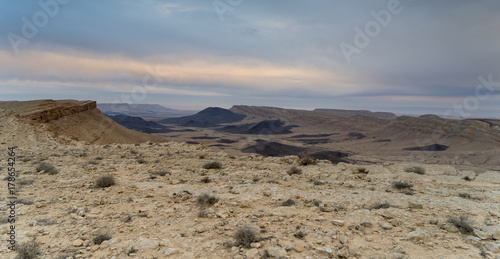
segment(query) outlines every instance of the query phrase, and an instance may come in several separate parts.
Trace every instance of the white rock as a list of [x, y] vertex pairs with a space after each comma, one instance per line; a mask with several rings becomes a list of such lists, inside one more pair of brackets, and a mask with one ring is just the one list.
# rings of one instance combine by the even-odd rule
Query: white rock
[[253, 248], [246, 251], [246, 256], [249, 258], [260, 258], [259, 254], [259, 250], [255, 248]]
[[73, 242], [73, 246], [78, 247], [83, 245], [83, 240], [79, 239], [78, 239]]
[[164, 250], [163, 255], [168, 256], [173, 255], [179, 253], [180, 250], [177, 248], [168, 248]]
[[500, 183], [500, 173], [498, 172], [493, 171], [490, 171], [480, 174], [476, 177], [476, 181], [486, 182], [491, 183]]
[[424, 232], [420, 231], [417, 230], [417, 231], [410, 232], [408, 235], [409, 239], [413, 241], [421, 240], [425, 239], [427, 236], [428, 235]]
[[159, 242], [155, 240], [142, 237], [139, 237], [137, 241], [133, 246], [140, 250], [145, 250], [154, 249], [158, 247], [159, 246]]
[[345, 222], [346, 221], [340, 220], [332, 220], [332, 223], [337, 226], [344, 226]]
[[496, 253], [500, 251], [500, 246], [499, 242], [487, 242], [484, 244], [486, 249], [492, 252]]
[[379, 224], [381, 225], [380, 226], [384, 229], [388, 230], [393, 228], [392, 224], [386, 223], [387, 222], [383, 222]]

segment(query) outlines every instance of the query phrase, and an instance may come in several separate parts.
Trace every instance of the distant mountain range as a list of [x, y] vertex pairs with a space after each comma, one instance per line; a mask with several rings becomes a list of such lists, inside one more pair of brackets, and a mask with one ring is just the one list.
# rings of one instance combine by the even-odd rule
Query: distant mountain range
[[364, 116], [382, 119], [393, 119], [399, 116], [396, 115], [396, 114], [388, 112], [374, 112], [367, 110], [354, 110], [332, 109], [316, 109], [313, 111], [317, 112], [333, 114], [339, 116], [345, 116], [347, 117], [359, 115], [360, 116]]
[[195, 114], [190, 116], [186, 116], [178, 118], [170, 118], [158, 121], [158, 123], [167, 124], [171, 124], [183, 126], [188, 127], [217, 127], [224, 123], [233, 123], [241, 121], [245, 119], [246, 115], [238, 114], [226, 109], [215, 107], [209, 107]]
[[156, 104], [139, 104], [117, 103], [97, 103], [97, 108], [103, 113], [110, 116], [123, 115], [140, 117], [147, 120], [153, 120], [191, 115], [196, 113], [196, 111], [182, 110], [178, 110], [169, 108]]

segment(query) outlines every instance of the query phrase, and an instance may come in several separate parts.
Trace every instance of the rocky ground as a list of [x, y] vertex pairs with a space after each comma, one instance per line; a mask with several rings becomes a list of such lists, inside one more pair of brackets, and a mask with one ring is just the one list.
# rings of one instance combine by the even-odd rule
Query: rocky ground
[[[5, 111], [0, 111], [0, 167], [2, 178], [0, 216], [0, 258], [15, 258], [19, 252], [8, 251], [10, 225], [5, 218], [10, 213], [7, 183], [8, 147], [15, 145], [17, 178], [15, 182], [18, 199], [16, 207], [16, 242], [39, 244], [40, 258], [482, 258], [500, 258], [500, 172], [493, 171], [477, 174], [472, 171], [461, 171], [451, 166], [426, 164], [422, 165], [387, 162], [366, 166], [341, 163], [334, 165], [327, 161], [319, 161], [315, 164], [301, 165], [299, 157], [268, 158], [252, 155], [237, 157], [207, 149], [203, 146], [172, 142], [160, 143], [88, 145], [72, 140], [60, 140]], [[97, 180], [103, 176], [112, 176], [117, 184], [102, 188]], [[412, 166], [424, 168], [424, 173], [405, 172]], [[209, 170], [207, 163], [216, 161], [214, 165]], [[49, 166], [38, 168], [44, 163]]]

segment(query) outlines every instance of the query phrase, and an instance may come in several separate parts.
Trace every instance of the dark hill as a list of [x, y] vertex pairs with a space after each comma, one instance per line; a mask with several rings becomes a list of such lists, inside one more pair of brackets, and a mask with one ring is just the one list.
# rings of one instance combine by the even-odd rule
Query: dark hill
[[436, 144], [432, 144], [432, 145], [423, 146], [415, 147], [405, 148], [402, 150], [419, 151], [444, 151], [448, 149], [449, 147], [445, 145]]
[[239, 125], [233, 125], [224, 127], [218, 130], [224, 132], [236, 134], [265, 134], [263, 135], [272, 134], [289, 134], [293, 131], [289, 130], [295, 126], [284, 126], [285, 123], [279, 120], [266, 120], [258, 123]]
[[335, 164], [340, 162], [351, 163], [347, 158], [349, 154], [341, 152], [335, 151], [322, 151], [303, 147], [295, 146], [284, 144], [277, 142], [271, 142], [263, 140], [257, 140], [255, 144], [247, 147], [242, 150], [245, 153], [256, 153], [265, 156], [281, 157], [282, 156], [294, 155], [303, 156], [310, 153], [310, 157], [323, 160], [328, 160]]
[[181, 117], [177, 118], [170, 118], [159, 121], [159, 123], [166, 124], [171, 124], [189, 127], [216, 127], [223, 123], [231, 123], [238, 122], [244, 119], [247, 115], [238, 114], [230, 111], [226, 109], [215, 107], [210, 107], [201, 111], [194, 115]]
[[106, 115], [117, 123], [129, 129], [145, 133], [168, 133], [173, 131], [167, 127], [151, 121], [147, 121], [139, 117], [123, 115], [116, 115], [114, 116], [110, 115]]

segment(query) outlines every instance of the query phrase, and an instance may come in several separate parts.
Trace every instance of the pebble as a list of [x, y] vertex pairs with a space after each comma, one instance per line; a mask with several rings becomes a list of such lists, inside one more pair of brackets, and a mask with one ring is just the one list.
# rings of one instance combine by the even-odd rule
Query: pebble
[[82, 246], [83, 244], [83, 240], [79, 239], [78, 239], [73, 242], [73, 246], [78, 247]]
[[332, 220], [332, 223], [337, 226], [344, 226], [345, 222], [346, 221], [340, 220]]
[[379, 224], [381, 225], [380, 226], [384, 229], [389, 230], [393, 228], [392, 224], [386, 223], [387, 222], [383, 222]]

